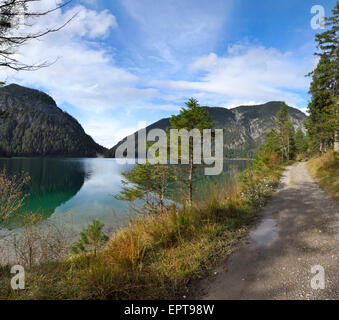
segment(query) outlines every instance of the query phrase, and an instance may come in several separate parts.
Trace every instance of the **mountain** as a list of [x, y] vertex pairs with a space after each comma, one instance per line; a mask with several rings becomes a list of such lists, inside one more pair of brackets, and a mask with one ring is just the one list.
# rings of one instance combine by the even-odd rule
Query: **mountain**
[[[232, 109], [228, 109], [219, 107], [202, 107], [207, 109], [216, 129], [224, 129], [224, 156], [229, 158], [236, 157], [246, 157], [251, 156], [253, 152], [264, 139], [267, 132], [276, 127], [276, 115], [281, 106], [281, 102], [277, 101], [273, 101], [261, 105], [249, 106], [240, 106]], [[295, 130], [301, 128], [304, 133], [303, 121], [306, 115], [296, 108], [288, 107], [291, 122]], [[170, 125], [169, 118], [164, 118], [152, 124], [145, 129], [147, 133], [152, 129], [158, 128], [165, 130]], [[117, 147], [127, 140], [127, 136], [105, 154], [108, 157], [114, 157]], [[136, 151], [137, 149], [137, 137], [136, 139]]]
[[78, 157], [94, 157], [98, 154], [105, 152], [105, 148], [99, 145], [88, 135], [87, 135], [82, 127], [72, 116], [58, 108], [54, 100], [48, 95], [40, 91], [20, 86], [15, 84], [13, 84], [0, 88], [0, 156], [55, 156]]

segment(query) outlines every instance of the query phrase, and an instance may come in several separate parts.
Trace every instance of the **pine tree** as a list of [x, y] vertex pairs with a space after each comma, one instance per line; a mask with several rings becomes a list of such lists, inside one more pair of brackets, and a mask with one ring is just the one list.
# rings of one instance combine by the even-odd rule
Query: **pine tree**
[[108, 240], [107, 236], [103, 234], [102, 230], [104, 225], [100, 220], [94, 219], [92, 224], [91, 224], [80, 233], [80, 237], [77, 243], [71, 247], [72, 252], [77, 254], [81, 252], [92, 252], [96, 256], [98, 249]]
[[[277, 113], [276, 118], [277, 130], [272, 130], [266, 137], [266, 148], [270, 148], [272, 152], [273, 151], [277, 153], [280, 157], [281, 162], [293, 159], [296, 153], [296, 149], [294, 136], [295, 136], [294, 128], [289, 118], [288, 107], [285, 102], [283, 102], [280, 109]], [[277, 144], [274, 147], [273, 144]]]
[[318, 65], [312, 73], [312, 80], [310, 90], [310, 94], [312, 95], [312, 99], [308, 107], [309, 117], [306, 125], [313, 143], [318, 145], [321, 152], [325, 150], [329, 144], [334, 144], [334, 150], [339, 151], [339, 98], [338, 94], [339, 66], [339, 40], [338, 36], [339, 24], [339, 2], [338, 0], [332, 12], [332, 16], [325, 19], [325, 24], [328, 29], [324, 32], [316, 35], [317, 47], [320, 51], [314, 54], [319, 57]]
[[306, 153], [307, 149], [307, 145], [306, 138], [300, 128], [296, 131], [295, 137], [296, 153], [302, 155], [303, 155]]
[[[185, 103], [187, 108], [183, 107], [178, 115], [173, 115], [170, 119], [170, 129], [186, 129], [189, 131], [193, 129], [198, 129], [201, 133], [203, 129], [207, 129], [212, 128], [213, 124], [210, 119], [208, 111], [200, 106], [197, 100], [192, 98]], [[187, 172], [188, 177], [186, 183], [187, 188], [187, 192], [186, 203], [189, 208], [192, 204], [193, 190], [193, 176], [195, 168], [193, 161], [193, 146], [192, 139], [190, 139], [189, 148], [189, 164]]]
[[279, 148], [279, 152], [281, 159], [282, 162], [289, 160], [290, 148], [290, 133], [289, 116], [287, 107], [286, 103], [283, 102], [276, 116], [276, 121], [278, 128], [277, 132], [278, 136]]
[[291, 160], [295, 158], [296, 154], [296, 150], [295, 135], [295, 131], [293, 126], [291, 122], [289, 120], [288, 123], [288, 160]]
[[279, 139], [277, 131], [275, 129], [271, 129], [266, 135], [266, 140], [264, 145], [263, 143], [263, 151], [267, 154], [275, 153], [278, 154], [280, 153], [279, 143]]
[[[168, 209], [166, 205], [165, 198], [169, 185], [175, 181], [173, 169], [166, 165], [154, 165], [147, 163], [142, 164], [138, 164], [129, 172], [122, 174], [125, 179], [121, 181], [123, 185], [120, 195], [116, 196], [117, 200], [128, 201], [132, 203], [136, 200], [140, 199], [144, 202], [143, 208], [146, 213], [154, 214], [155, 213], [164, 213]], [[138, 211], [137, 207], [133, 208]]]

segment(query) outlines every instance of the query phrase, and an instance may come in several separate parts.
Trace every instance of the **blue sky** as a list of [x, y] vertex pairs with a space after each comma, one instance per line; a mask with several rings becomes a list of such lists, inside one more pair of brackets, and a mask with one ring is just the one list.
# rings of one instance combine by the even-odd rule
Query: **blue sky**
[[[1, 70], [1, 75], [9, 83], [13, 82], [45, 91], [53, 97], [61, 108], [73, 115], [96, 141], [108, 147], [113, 146], [119, 139], [136, 130], [140, 121], [144, 121], [148, 124], [177, 112], [188, 98], [196, 96], [202, 105], [232, 107], [244, 104], [256, 104], [274, 100], [284, 100], [290, 105], [305, 110], [309, 98], [307, 93], [310, 80], [304, 76], [315, 66], [314, 49], [314, 35], [320, 30], [312, 30], [310, 23], [313, 16], [310, 11], [313, 5], [323, 5], [328, 16], [336, 0], [285, 0], [281, 1], [267, 0], [105, 0], [74, 0], [71, 5], [37, 21], [34, 28], [45, 28], [60, 25], [77, 12], [76, 18], [61, 31], [25, 46], [18, 54], [27, 62], [56, 61], [52, 66], [35, 72], [14, 72]], [[63, 2], [60, 0], [43, 0], [37, 8], [41, 10]]]

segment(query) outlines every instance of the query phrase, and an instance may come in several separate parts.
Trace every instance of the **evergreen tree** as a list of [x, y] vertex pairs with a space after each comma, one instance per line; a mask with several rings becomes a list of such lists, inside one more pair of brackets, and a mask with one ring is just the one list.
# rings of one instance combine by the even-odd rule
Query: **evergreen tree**
[[306, 126], [309, 132], [313, 144], [318, 145], [321, 152], [325, 150], [329, 144], [334, 144], [334, 149], [339, 151], [339, 137], [338, 133], [339, 127], [339, 98], [338, 94], [339, 66], [339, 41], [338, 37], [339, 23], [339, 2], [338, 0], [332, 12], [332, 16], [325, 19], [326, 31], [316, 35], [317, 48], [320, 50], [315, 55], [319, 56], [319, 61], [317, 66], [311, 74], [312, 80], [310, 88], [310, 92], [312, 99], [308, 107], [309, 117]]
[[121, 181], [123, 185], [120, 195], [115, 197], [119, 200], [128, 201], [132, 203], [136, 200], [140, 199], [144, 202], [143, 209], [148, 213], [153, 214], [158, 212], [163, 213], [168, 209], [165, 201], [165, 197], [169, 186], [175, 180], [173, 169], [166, 165], [152, 165], [148, 163], [143, 164], [138, 164], [133, 168], [131, 172], [125, 173], [122, 174], [125, 179]]
[[108, 240], [107, 236], [103, 234], [102, 230], [104, 225], [100, 220], [94, 219], [92, 224], [91, 224], [80, 233], [80, 237], [77, 243], [71, 247], [72, 252], [77, 254], [83, 252], [92, 252], [96, 256], [98, 249]]
[[288, 160], [294, 159], [296, 155], [296, 150], [295, 135], [295, 131], [293, 126], [291, 122], [289, 120], [288, 122]]
[[308, 147], [307, 144], [306, 138], [300, 128], [299, 128], [296, 133], [295, 135], [295, 139], [296, 153], [299, 154], [304, 155], [306, 152]]
[[287, 106], [285, 102], [281, 103], [281, 107], [277, 113], [277, 119], [276, 121], [278, 128], [277, 132], [279, 145], [279, 153], [282, 162], [289, 160], [290, 148], [290, 136], [291, 132], [289, 119], [288, 114]]
[[264, 145], [263, 143], [263, 150], [266, 154], [270, 154], [273, 153], [279, 154], [281, 150], [280, 151], [279, 143], [279, 139], [277, 131], [275, 129], [271, 129], [266, 135], [266, 140]]
[[293, 126], [289, 119], [288, 106], [283, 102], [280, 109], [277, 113], [276, 118], [277, 130], [273, 129], [266, 135], [266, 142], [264, 146], [264, 150], [267, 154], [273, 152], [279, 155], [281, 163], [282, 162], [293, 159], [296, 154], [295, 134]]
[[[213, 124], [210, 119], [208, 111], [200, 106], [197, 100], [192, 98], [185, 103], [187, 108], [183, 107], [178, 115], [173, 115], [170, 119], [170, 129], [185, 129], [189, 131], [193, 129], [198, 129], [201, 133], [203, 129], [208, 129], [213, 127]], [[193, 176], [195, 168], [193, 161], [193, 143], [191, 137], [189, 144], [189, 164], [187, 170], [187, 178], [185, 182], [187, 189], [186, 203], [189, 208], [192, 204], [193, 188]]]
[[43, 156], [76, 156], [92, 157], [104, 151], [104, 148], [95, 143], [93, 139], [85, 133], [83, 129], [76, 119], [65, 113], [60, 110], [52, 98], [42, 92], [12, 84], [0, 89], [0, 100], [4, 102], [0, 107], [0, 156]]

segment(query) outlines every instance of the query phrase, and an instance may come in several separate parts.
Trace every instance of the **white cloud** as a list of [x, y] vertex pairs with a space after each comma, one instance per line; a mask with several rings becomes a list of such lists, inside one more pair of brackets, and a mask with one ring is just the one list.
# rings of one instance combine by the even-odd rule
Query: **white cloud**
[[297, 104], [303, 101], [303, 97], [297, 92], [307, 90], [309, 83], [309, 79], [305, 77], [312, 65], [312, 61], [304, 61], [298, 57], [289, 52], [281, 52], [276, 49], [262, 46], [240, 45], [228, 47], [227, 55], [223, 56], [219, 56], [214, 53], [196, 59], [190, 66], [191, 72], [196, 72], [197, 80], [193, 81], [152, 81], [153, 86], [174, 90], [185, 94], [194, 95], [198, 94], [205, 99], [205, 103], [209, 102], [226, 105], [243, 104], [249, 101], [253, 101], [256, 103], [263, 101], [278, 100], [285, 100], [292, 104]]
[[[33, 41], [21, 48], [18, 54], [19, 59], [31, 64], [47, 61], [55, 63], [48, 67], [34, 72], [22, 72], [18, 73], [1, 70], [1, 74], [4, 78], [9, 77], [9, 81], [17, 81], [22, 84], [47, 88], [49, 92], [59, 103], [66, 102], [84, 110], [99, 110], [116, 107], [134, 101], [140, 97], [151, 96], [154, 90], [142, 90], [136, 89], [138, 78], [131, 73], [115, 65], [112, 53], [102, 46], [100, 42], [113, 28], [117, 28], [116, 18], [106, 10], [98, 12], [79, 5], [63, 12], [59, 10], [41, 18], [38, 24], [34, 25], [33, 30], [43, 30], [59, 26], [76, 14], [75, 18], [63, 29], [56, 33], [52, 33], [37, 41]], [[54, 0], [44, 1], [45, 10], [54, 6]]]
[[[141, 104], [143, 100], [154, 96], [158, 92], [154, 89], [138, 89], [139, 79], [132, 73], [116, 65], [113, 52], [103, 41], [108, 34], [118, 28], [118, 24], [114, 15], [107, 10], [99, 11], [91, 10], [81, 5], [70, 8], [66, 7], [62, 10], [58, 10], [46, 16], [41, 16], [29, 30], [31, 32], [41, 31], [60, 26], [76, 14], [75, 18], [64, 28], [56, 33], [52, 33], [39, 40], [33, 41], [22, 47], [18, 53], [18, 58], [29, 64], [34, 64], [46, 61], [55, 62], [50, 66], [34, 72], [17, 72], [6, 70], [0, 70], [0, 77], [8, 82], [14, 82], [31, 87], [41, 88], [52, 96], [60, 106], [64, 103], [71, 105], [77, 109], [77, 114], [81, 109], [82, 124], [87, 132], [91, 134], [95, 140], [100, 141], [106, 145], [112, 146], [112, 141], [122, 136], [118, 133], [124, 131], [123, 124], [113, 120], [108, 120], [105, 111], [117, 108], [126, 108], [125, 114], [128, 114], [128, 107]], [[38, 3], [34, 3], [34, 10], [44, 11], [53, 8], [63, 1], [44, 0]], [[97, 114], [98, 125], [94, 131], [94, 124], [85, 120], [93, 118], [93, 113]], [[111, 137], [116, 133], [116, 138]], [[26, 30], [17, 30], [21, 32]]]
[[143, 109], [150, 109], [157, 110], [174, 111], [179, 111], [181, 108], [182, 107], [178, 104], [157, 104], [153, 103], [149, 104], [147, 103], [142, 106], [136, 108]]
[[[106, 146], [111, 146], [126, 135], [134, 132], [137, 121], [133, 113], [145, 109], [145, 119], [152, 112], [155, 118], [156, 110], [169, 111], [173, 113], [179, 109], [185, 99], [193, 96], [199, 99], [202, 105], [233, 107], [246, 104], [257, 104], [273, 100], [284, 100], [291, 105], [297, 105], [304, 100], [300, 93], [307, 90], [309, 79], [304, 77], [312, 68], [313, 61], [305, 61], [290, 52], [281, 52], [276, 49], [242, 43], [229, 46], [225, 55], [219, 55], [215, 53], [203, 54], [213, 50], [215, 44], [228, 16], [226, 2], [221, 0], [217, 1], [218, 5], [211, 6], [207, 3], [197, 7], [194, 0], [161, 2], [148, 0], [137, 1], [125, 0], [121, 3], [139, 27], [141, 44], [148, 48], [144, 51], [129, 47], [137, 55], [149, 59], [150, 65], [145, 66], [134, 61], [128, 70], [115, 62], [124, 54], [109, 46], [106, 36], [119, 30], [119, 22], [113, 14], [106, 10], [98, 11], [81, 5], [57, 11], [45, 17], [40, 17], [35, 30], [43, 30], [61, 25], [77, 13], [73, 21], [59, 32], [51, 34], [38, 41], [33, 41], [19, 52], [21, 58], [30, 63], [57, 60], [50, 67], [29, 73], [25, 72], [17, 73], [0, 70], [0, 78], [31, 87], [44, 88], [61, 106], [65, 103], [72, 105], [81, 116], [81, 123], [89, 134], [97, 141]], [[63, 2], [59, 0], [44, 0], [36, 3], [38, 10], [45, 10]], [[152, 69], [153, 64], [161, 63], [160, 68]], [[82, 3], [96, 4], [96, 1], [86, 0]], [[129, 33], [135, 42], [138, 35]], [[155, 98], [163, 103], [157, 104]]]
[[[111, 28], [117, 28], [118, 24], [115, 16], [111, 14], [108, 10], [98, 11], [88, 9], [82, 5], [77, 5], [71, 8], [69, 5], [61, 9], [57, 10], [44, 16], [39, 16], [36, 18], [30, 18], [27, 24], [33, 24], [33, 26], [26, 27], [22, 27], [21, 30], [28, 29], [32, 31], [40, 31], [44, 29], [57, 27], [68, 21], [69, 19], [73, 18], [72, 23], [69, 23], [62, 33], [57, 33], [53, 36], [61, 36], [63, 37], [68, 36], [72, 37], [76, 35], [93, 39], [99, 37], [105, 37]], [[32, 12], [42, 12], [53, 9], [65, 3], [65, 1], [59, 0], [55, 1], [51, 0], [38, 0], [40, 1], [29, 3], [29, 10]]]
[[115, 17], [106, 10], [99, 12], [92, 10], [85, 9], [83, 6], [77, 6], [72, 9], [67, 11], [66, 18], [71, 18], [75, 15], [74, 19], [67, 29], [73, 33], [77, 33], [79, 36], [84, 37], [86, 36], [92, 39], [99, 37], [103, 37], [107, 36], [110, 29], [119, 27]]
[[111, 147], [113, 146], [125, 137], [133, 133], [138, 130], [137, 125], [129, 124], [125, 122], [123, 124], [117, 120], [110, 118], [112, 119], [101, 117], [97, 117], [88, 120], [83, 123], [86, 128], [86, 132], [93, 137], [96, 137], [96, 142], [107, 147]]
[[243, 101], [239, 101], [237, 104], [233, 99], [233, 103], [222, 105], [220, 105], [220, 107], [224, 107], [228, 109], [230, 109], [238, 107], [242, 105], [247, 106], [251, 106], [263, 104], [268, 101], [253, 101], [253, 100], [245, 102]]
[[307, 115], [309, 115], [308, 110], [307, 112], [308, 108], [306, 107], [302, 107], [304, 108], [300, 108], [298, 109]]

